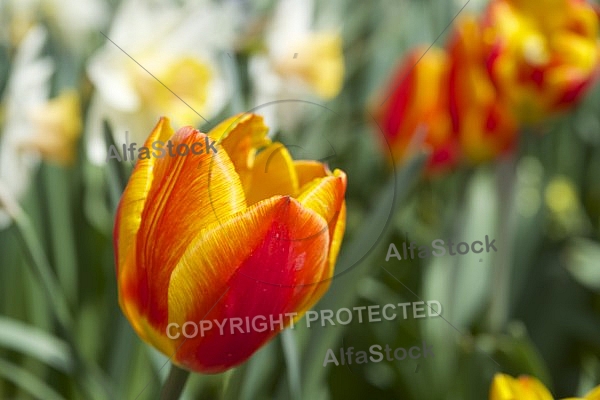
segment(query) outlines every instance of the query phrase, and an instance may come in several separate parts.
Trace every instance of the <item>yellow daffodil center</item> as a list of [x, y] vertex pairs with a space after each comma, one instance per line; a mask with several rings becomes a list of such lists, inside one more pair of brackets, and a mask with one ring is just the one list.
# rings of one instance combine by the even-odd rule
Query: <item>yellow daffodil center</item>
[[275, 68], [282, 76], [291, 78], [297, 77], [310, 87], [318, 96], [327, 99], [335, 97], [340, 91], [343, 83], [344, 65], [342, 47], [342, 41], [340, 35], [332, 33], [315, 33], [310, 35], [295, 47], [295, 57], [278, 60]]
[[69, 164], [75, 159], [75, 147], [82, 130], [80, 103], [78, 94], [74, 91], [66, 91], [33, 111], [32, 117], [35, 127], [35, 135], [21, 143], [22, 147], [32, 148], [39, 152], [45, 159], [64, 164]]
[[146, 106], [160, 114], [168, 113], [177, 121], [193, 121], [195, 125], [201, 118], [196, 112], [202, 114], [206, 108], [210, 93], [212, 81], [214, 76], [213, 72], [209, 65], [194, 57], [183, 57], [171, 63], [160, 73], [156, 75], [160, 82], [146, 75], [140, 82], [138, 89]]

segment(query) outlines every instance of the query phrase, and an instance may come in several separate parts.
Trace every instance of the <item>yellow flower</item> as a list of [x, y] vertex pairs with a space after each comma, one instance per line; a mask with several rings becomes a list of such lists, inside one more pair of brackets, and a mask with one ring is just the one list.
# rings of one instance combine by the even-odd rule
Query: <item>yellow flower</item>
[[335, 21], [320, 20], [317, 27], [314, 20], [315, 13], [315, 0], [282, 0], [277, 2], [273, 15], [264, 31], [264, 45], [249, 59], [248, 70], [252, 87], [251, 106], [259, 108], [272, 132], [282, 129], [289, 129], [297, 126], [306, 115], [297, 104], [283, 102], [279, 105], [278, 100], [305, 99], [316, 98], [324, 100], [332, 99], [339, 94], [343, 86], [345, 70], [342, 39]]
[[[184, 56], [166, 65], [156, 67], [159, 71], [156, 74], [158, 81], [141, 68], [131, 71], [139, 78], [135, 80], [137, 89], [141, 96], [142, 107], [158, 114], [167, 109], [175, 121], [192, 121], [194, 126], [203, 121], [198, 113], [202, 114], [206, 112], [211, 93], [215, 90], [213, 79], [215, 74], [212, 66], [197, 57]], [[170, 89], [166, 91], [165, 86]]]
[[[508, 375], [499, 373], [495, 375], [490, 389], [489, 400], [555, 400], [550, 392], [540, 381], [533, 377], [527, 376], [521, 376], [518, 378], [514, 378]], [[583, 398], [570, 397], [562, 400], [600, 400], [600, 385], [590, 392]]]
[[103, 120], [109, 122], [115, 143], [144, 142], [147, 132], [153, 128], [152, 122], [167, 113], [176, 125], [188, 124], [196, 126], [212, 118], [225, 106], [232, 93], [233, 84], [226, 77], [222, 55], [232, 51], [236, 27], [239, 23], [238, 5], [207, 2], [203, 7], [192, 7], [191, 3], [175, 4], [181, 2], [149, 2], [142, 0], [125, 0], [120, 3], [107, 34], [105, 44], [90, 57], [87, 63], [87, 74], [95, 89], [90, 105], [86, 125], [89, 132], [86, 138], [89, 157], [95, 164], [101, 164], [106, 158], [103, 149]]
[[527, 376], [521, 376], [518, 378], [514, 378], [508, 375], [502, 374], [496, 374], [492, 383], [489, 396], [490, 400], [553, 400], [552, 394], [548, 390], [540, 381], [535, 378]]
[[57, 97], [51, 100], [34, 110], [31, 117], [35, 127], [35, 134], [21, 141], [20, 147], [33, 149], [39, 152], [44, 159], [65, 165], [73, 162], [75, 158], [75, 152], [77, 141], [81, 135], [82, 127], [80, 103], [78, 92], [71, 90], [64, 92]]
[[294, 46], [296, 57], [286, 57], [276, 61], [275, 70], [282, 76], [286, 78], [298, 78], [307, 85], [320, 97], [324, 99], [330, 99], [336, 96], [342, 88], [344, 73], [344, 64], [341, 39], [340, 34], [321, 32], [309, 34]]

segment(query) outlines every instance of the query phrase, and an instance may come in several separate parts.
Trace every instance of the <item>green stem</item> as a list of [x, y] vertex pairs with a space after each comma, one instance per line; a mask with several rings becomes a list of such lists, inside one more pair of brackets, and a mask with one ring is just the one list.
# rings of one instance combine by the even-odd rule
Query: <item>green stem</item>
[[160, 400], [176, 400], [180, 398], [181, 393], [182, 393], [190, 373], [188, 371], [178, 367], [176, 365], [172, 364], [170, 372], [164, 385], [161, 392]]
[[499, 217], [498, 242], [504, 244], [504, 249], [502, 257], [495, 257], [494, 262], [493, 283], [491, 305], [489, 317], [489, 327], [492, 332], [497, 333], [501, 332], [508, 320], [510, 315], [511, 283], [513, 260], [514, 217], [513, 213], [514, 197], [514, 192], [516, 177], [516, 157], [514, 156], [498, 165], [498, 175]]

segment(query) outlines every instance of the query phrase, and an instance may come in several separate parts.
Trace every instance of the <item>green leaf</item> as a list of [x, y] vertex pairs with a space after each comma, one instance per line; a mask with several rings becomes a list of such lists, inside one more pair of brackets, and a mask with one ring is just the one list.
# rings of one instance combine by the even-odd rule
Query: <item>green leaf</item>
[[527, 374], [537, 378], [548, 387], [552, 388], [552, 384], [551, 376], [542, 356], [529, 336], [526, 328], [524, 324], [520, 322], [511, 322], [507, 328], [509, 335], [499, 335], [495, 337], [496, 353], [494, 356], [501, 362], [506, 371], [512, 375]]
[[[270, 386], [272, 378], [277, 372], [280, 363], [273, 361], [277, 359], [277, 348], [274, 340], [262, 348], [246, 363], [241, 367], [236, 369], [234, 377], [240, 386], [238, 397], [227, 396], [223, 399], [249, 400], [269, 397], [267, 390]], [[242, 373], [238, 374], [239, 369], [242, 369]], [[234, 384], [233, 379], [229, 386]]]
[[[122, 194], [128, 182], [128, 178], [122, 166], [113, 162], [108, 162], [106, 166], [106, 171], [112, 208], [116, 209]], [[113, 146], [117, 147], [113, 139], [112, 131], [106, 119], [103, 123], [105, 141], [106, 143], [107, 149]]]
[[301, 393], [300, 361], [299, 360], [298, 349], [295, 338], [295, 332], [289, 329], [286, 329], [281, 333], [280, 338], [281, 338], [284, 356], [287, 369], [287, 374], [290, 391], [290, 398], [293, 400], [299, 400], [302, 398]]
[[52, 211], [48, 215], [50, 234], [47, 240], [52, 244], [54, 263], [60, 287], [71, 305], [77, 303], [78, 279], [78, 272], [76, 254], [75, 228], [73, 226], [73, 199], [70, 192], [70, 180], [72, 176], [66, 170], [50, 165], [43, 167], [45, 192], [48, 209]]
[[578, 238], [571, 241], [567, 248], [567, 269], [579, 283], [595, 291], [600, 291], [600, 265], [597, 260], [600, 260], [600, 245], [596, 242], [582, 238]]
[[69, 373], [73, 367], [73, 362], [69, 348], [67, 343], [39, 329], [9, 318], [0, 317], [0, 346], [31, 356], [63, 372]]
[[0, 359], [0, 376], [9, 381], [19, 388], [28, 393], [37, 399], [52, 400], [64, 400], [64, 397], [61, 396], [55, 391], [36, 376], [16, 365], [12, 364]]

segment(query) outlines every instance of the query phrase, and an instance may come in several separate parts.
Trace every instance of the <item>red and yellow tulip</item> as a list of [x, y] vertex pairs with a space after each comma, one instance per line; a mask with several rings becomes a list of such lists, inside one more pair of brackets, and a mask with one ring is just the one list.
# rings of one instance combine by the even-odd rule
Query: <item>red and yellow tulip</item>
[[[246, 114], [229, 118], [209, 132], [208, 136], [216, 142], [216, 153], [139, 160], [119, 204], [114, 231], [116, 270], [121, 308], [139, 336], [184, 368], [202, 373], [218, 373], [242, 363], [283, 328], [276, 324], [272, 331], [242, 333], [213, 329], [203, 336], [172, 339], [166, 334], [169, 324], [198, 323], [202, 321], [297, 313], [296, 319], [316, 303], [328, 288], [344, 232], [346, 212], [345, 202], [346, 174], [339, 170], [331, 171], [322, 163], [311, 161], [293, 161], [283, 144], [273, 143], [266, 137], [267, 128], [259, 115]], [[206, 135], [188, 126], [174, 132], [167, 118], [161, 118], [145, 143], [146, 148], [159, 141], [181, 144], [204, 143]], [[291, 321], [285, 317], [285, 327]]]
[[[515, 378], [505, 374], [496, 374], [491, 385], [489, 397], [490, 400], [553, 400], [554, 398], [548, 389], [537, 379], [529, 376], [522, 376]], [[590, 392], [583, 398], [570, 397], [563, 400], [600, 400], [600, 385]]]
[[493, 0], [488, 9], [484, 23], [485, 28], [483, 36], [488, 48], [488, 56], [486, 63], [491, 77], [503, 96], [512, 104], [519, 118], [524, 121], [535, 122], [548, 115], [568, 108], [582, 96], [596, 74], [600, 55], [597, 36], [598, 32], [598, 15], [592, 6], [583, 0], [547, 0], [539, 1], [517, 0]]
[[600, 60], [600, 48], [598, 44], [598, 12], [584, 0], [491, 0], [483, 19], [472, 16], [464, 16], [457, 22], [446, 49], [434, 48], [417, 48], [408, 53], [400, 69], [395, 73], [383, 102], [375, 112], [377, 120], [391, 146], [395, 161], [401, 161], [414, 150], [428, 146], [432, 151], [427, 172], [447, 170], [461, 161], [476, 163], [490, 161], [514, 149], [520, 124], [536, 122], [545, 117], [573, 106], [580, 99], [595, 77]]
[[459, 138], [462, 153], [468, 161], [476, 163], [490, 161], [514, 148], [518, 129], [518, 124], [506, 100], [501, 97], [490, 79], [485, 66], [485, 49], [483, 44], [481, 28], [475, 16], [465, 16], [458, 21], [454, 32], [448, 44], [448, 50], [450, 57], [449, 88], [449, 103], [453, 129]]
[[406, 159], [416, 150], [428, 148], [432, 151], [427, 168], [429, 173], [440, 172], [451, 168], [457, 163], [459, 155], [458, 141], [452, 130], [452, 125], [448, 105], [448, 84], [447, 80], [449, 64], [448, 56], [444, 50], [433, 48], [426, 52], [426, 48], [417, 48], [407, 56], [389, 84], [383, 103], [376, 108], [375, 117], [391, 149], [396, 162]]

